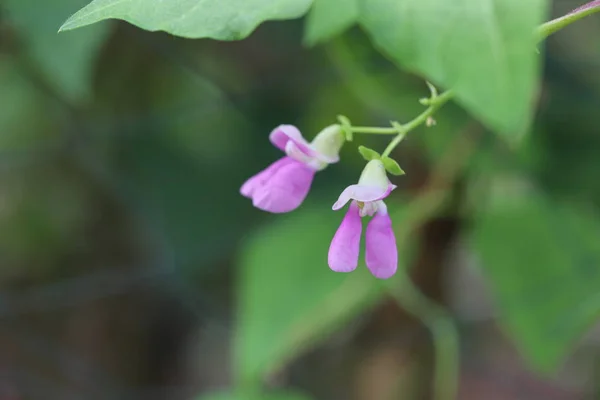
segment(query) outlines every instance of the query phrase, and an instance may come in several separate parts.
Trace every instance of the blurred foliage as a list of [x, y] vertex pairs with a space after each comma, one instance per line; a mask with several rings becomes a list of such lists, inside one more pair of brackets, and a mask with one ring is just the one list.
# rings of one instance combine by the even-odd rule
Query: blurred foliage
[[50, 146], [61, 139], [56, 130], [61, 122], [61, 109], [50, 102], [47, 96], [21, 71], [17, 62], [4, 56], [0, 64], [0, 84], [3, 89], [0, 93], [0, 100], [4, 106], [0, 118], [0, 125], [4, 131], [0, 138], [0, 150], [9, 151], [19, 151]]
[[196, 400], [305, 400], [309, 399], [309, 398], [299, 394], [287, 393], [267, 394], [262, 393], [254, 395], [245, 395], [226, 393], [217, 393], [202, 396]]
[[304, 40], [307, 44], [312, 45], [329, 40], [338, 35], [356, 23], [360, 15], [360, 3], [356, 0], [320, 0], [314, 2], [307, 19], [306, 31]]
[[[326, 261], [328, 244], [344, 214], [329, 210], [342, 189], [356, 181], [364, 162], [356, 148], [361, 144], [380, 152], [390, 138], [357, 136], [342, 150], [342, 162], [318, 174], [308, 202], [290, 216], [271, 216], [257, 211], [238, 192], [243, 181], [282, 155], [268, 143], [267, 133], [282, 122], [296, 124], [308, 139], [342, 113], [357, 125], [387, 125], [390, 120], [408, 121], [423, 109], [417, 100], [428, 92], [421, 78], [402, 72], [380, 55], [358, 28], [329, 43], [309, 50], [301, 48], [303, 25], [293, 22], [265, 24], [245, 41], [234, 43], [183, 40], [160, 33], [148, 33], [123, 23], [104, 23], [56, 35], [60, 22], [87, 2], [77, 0], [29, 1], [3, 0], [0, 30], [0, 314], [2, 327], [27, 326], [30, 310], [37, 322], [27, 331], [67, 340], [67, 348], [116, 375], [106, 394], [116, 387], [141, 387], [158, 381], [171, 383], [176, 356], [192, 354], [196, 363], [208, 365], [203, 372], [224, 375], [249, 385], [304, 386], [315, 399], [322, 384], [354, 390], [337, 370], [315, 381], [279, 377], [287, 367], [314, 353], [325, 368], [330, 368], [327, 341], [353, 341], [362, 352], [364, 336], [378, 338], [377, 331], [399, 338], [409, 325], [385, 293], [398, 288], [398, 280], [382, 283], [371, 278], [363, 264], [351, 275], [330, 273]], [[598, 19], [590, 19], [548, 43], [546, 70], [533, 128], [520, 145], [508, 144], [472, 120], [459, 106], [449, 104], [436, 115], [437, 126], [414, 131], [394, 154], [408, 175], [390, 178], [399, 186], [388, 201], [404, 267], [430, 295], [447, 304], [449, 290], [440, 276], [451, 272], [441, 241], [455, 247], [460, 238], [469, 238], [469, 254], [479, 262], [494, 301], [497, 320], [532, 366], [543, 372], [555, 371], [565, 361], [580, 338], [598, 318], [600, 169], [597, 107], [600, 102], [599, 49], [586, 39], [600, 32]], [[232, 327], [234, 332], [217, 336], [233, 348], [231, 355], [210, 342], [202, 355], [183, 347], [192, 336], [195, 319]], [[451, 37], [461, 49], [439, 48], [450, 70], [465, 62], [481, 73], [483, 62], [469, 43], [456, 40], [473, 26], [466, 24]], [[345, 30], [356, 15], [341, 15], [334, 27], [318, 21], [328, 4], [323, 0], [310, 13], [308, 43]], [[72, 361], [57, 363], [52, 374], [7, 350], [8, 362], [0, 357], [0, 367], [37, 371], [45, 377], [68, 373]], [[98, 307], [71, 299], [109, 297], [145, 284], [158, 299], [124, 297]], [[506, 95], [488, 103], [475, 95], [471, 111], [511, 115]], [[0, 328], [0, 349], [19, 347], [22, 329], [12, 336]], [[501, 31], [515, 33], [529, 24], [519, 20], [504, 24]], [[255, 400], [226, 392], [202, 399]], [[237, 37], [266, 16], [257, 14], [236, 31]], [[381, 40], [389, 45], [403, 27], [393, 26]], [[455, 221], [456, 231], [437, 229], [436, 221]], [[305, 399], [283, 390], [271, 400]], [[341, 360], [360, 366], [366, 355]], [[409, 352], [429, 357], [420, 347], [407, 345]], [[489, 77], [478, 74], [477, 93]], [[205, 383], [197, 391], [211, 391], [218, 385]], [[61, 315], [58, 309], [82, 308]], [[230, 386], [230, 380], [220, 379], [219, 386]], [[175, 299], [163, 303], [165, 292]], [[529, 80], [520, 90], [531, 91]], [[122, 398], [133, 398], [124, 388]], [[110, 278], [96, 278], [103, 271]]]
[[564, 360], [566, 353], [584, 330], [594, 323], [600, 311], [600, 300], [597, 295], [600, 284], [600, 242], [596, 239], [600, 229], [600, 220], [594, 211], [573, 203], [558, 202], [528, 187], [528, 182], [511, 177], [499, 176], [492, 182], [490, 205], [483, 207], [475, 220], [471, 240], [480, 257], [494, 291], [503, 323], [515, 337], [522, 352], [544, 371], [551, 371]]
[[[331, 274], [325, 264], [329, 244], [344, 213], [331, 213], [328, 208], [307, 205], [304, 209], [257, 233], [242, 256], [238, 303], [239, 323], [237, 343], [239, 376], [242, 381], [253, 381], [280, 366], [312, 343], [342, 326], [370, 306], [379, 298], [384, 287], [370, 277], [363, 262], [355, 274]], [[273, 264], [286, 268], [272, 268]], [[314, 226], [320, 226], [316, 232]]]
[[93, 26], [82, 30], [76, 34], [57, 35], [57, 27], [73, 10], [86, 4], [86, 0], [61, 0], [53, 1], [50, 7], [40, 7], [40, 3], [34, 0], [4, 0], [4, 4], [11, 20], [22, 35], [23, 46], [35, 66], [44, 77], [65, 99], [75, 103], [90, 101], [93, 70], [96, 64], [97, 54], [109, 31], [109, 25], [105, 24]]

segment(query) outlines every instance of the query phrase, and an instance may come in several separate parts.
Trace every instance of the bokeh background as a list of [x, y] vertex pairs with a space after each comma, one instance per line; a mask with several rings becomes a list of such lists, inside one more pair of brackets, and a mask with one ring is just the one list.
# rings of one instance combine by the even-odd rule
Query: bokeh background
[[[318, 400], [431, 399], [433, 362], [431, 338], [423, 324], [390, 296], [394, 283], [376, 282], [364, 269], [348, 276], [331, 273], [326, 264], [327, 245], [344, 213], [329, 210], [341, 190], [356, 180], [364, 163], [355, 148], [359, 143], [381, 151], [389, 138], [358, 136], [342, 150], [342, 162], [318, 174], [308, 201], [296, 212], [283, 216], [264, 214], [238, 193], [243, 181], [282, 155], [268, 142], [268, 133], [282, 122], [297, 125], [309, 139], [343, 113], [358, 125], [387, 125], [390, 120], [408, 121], [422, 109], [417, 100], [428, 93], [422, 78], [401, 72], [375, 50], [358, 27], [326, 45], [310, 49], [302, 46], [303, 20], [265, 23], [245, 41], [182, 40], [163, 33], [149, 33], [122, 22], [109, 22], [57, 35], [58, 26], [86, 0], [1, 0], [0, 5], [0, 400], [43, 399], [188, 399], [233, 387], [237, 377], [259, 373], [265, 388], [292, 390]], [[424, 294], [444, 305], [455, 320], [461, 337], [460, 400], [598, 399], [600, 333], [594, 326], [600, 290], [598, 238], [594, 217], [600, 202], [600, 45], [600, 17], [590, 17], [550, 38], [543, 57], [543, 79], [533, 128], [519, 145], [503, 142], [452, 103], [436, 114], [437, 126], [416, 130], [393, 154], [408, 174], [392, 180], [399, 186], [389, 200], [401, 251], [401, 264]], [[576, 227], [568, 232], [551, 217], [576, 212]], [[558, 16], [580, 5], [576, 0], [554, 2], [551, 15]], [[480, 209], [489, 202], [505, 211], [488, 214]], [[565, 335], [572, 339], [566, 354], [558, 354]], [[545, 356], [556, 361], [557, 368], [547, 370]], [[576, 304], [588, 307], [580, 321]], [[556, 329], [540, 339], [551, 322]], [[555, 199], [567, 209], [554, 207]]]

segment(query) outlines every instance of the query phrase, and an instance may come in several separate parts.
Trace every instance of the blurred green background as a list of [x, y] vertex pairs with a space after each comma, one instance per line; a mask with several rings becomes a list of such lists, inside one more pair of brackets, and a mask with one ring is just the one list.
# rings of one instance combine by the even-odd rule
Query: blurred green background
[[[240, 43], [182, 39], [159, 33], [149, 33], [122, 22], [103, 23], [58, 35], [55, 31], [70, 14], [86, 4], [87, 0], [0, 0], [0, 399], [218, 399], [209, 393], [261, 384], [278, 400], [303, 399], [344, 400], [431, 399], [433, 349], [426, 328], [389, 296], [404, 274], [384, 283], [369, 276], [363, 264], [355, 274], [335, 274], [326, 266], [327, 247], [344, 213], [330, 210], [340, 191], [356, 180], [364, 163], [355, 148], [360, 143], [381, 151], [389, 137], [357, 137], [343, 148], [341, 162], [318, 174], [307, 202], [291, 215], [269, 215], [253, 208], [238, 192], [243, 181], [282, 155], [268, 142], [268, 132], [281, 123], [295, 124], [309, 139], [343, 113], [358, 125], [387, 125], [389, 120], [409, 121], [423, 109], [417, 100], [428, 93], [422, 78], [405, 74], [376, 52], [359, 28], [328, 44], [310, 50], [301, 46], [304, 21], [269, 22]], [[600, 18], [590, 17], [550, 38], [543, 56], [544, 71], [535, 122], [529, 135], [517, 147], [503, 142], [454, 105], [448, 105], [436, 115], [437, 126], [415, 130], [394, 154], [408, 175], [392, 179], [399, 186], [388, 201], [399, 244], [401, 264], [424, 293], [449, 309], [461, 333], [460, 399], [598, 399], [600, 331], [594, 326], [600, 310], [600, 131], [600, 44]], [[579, 5], [578, 1], [555, 1], [552, 15], [561, 15]], [[222, 399], [250, 400], [225, 394]]]

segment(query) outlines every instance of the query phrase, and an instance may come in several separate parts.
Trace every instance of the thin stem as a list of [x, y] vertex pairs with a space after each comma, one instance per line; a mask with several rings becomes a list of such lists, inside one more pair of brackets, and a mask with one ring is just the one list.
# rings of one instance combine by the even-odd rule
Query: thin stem
[[579, 20], [587, 16], [600, 11], [600, 1], [596, 0], [588, 3], [576, 9], [564, 16], [545, 23], [539, 26], [536, 31], [539, 41], [542, 41], [550, 35]]
[[420, 319], [429, 330], [432, 336], [435, 356], [434, 369], [434, 400], [454, 400], [457, 396], [460, 366], [459, 361], [459, 336], [458, 331], [452, 319], [443, 308], [421, 293], [413, 283], [408, 275], [402, 277], [398, 287], [391, 291], [392, 295], [403, 308]]
[[454, 96], [454, 93], [450, 90], [449, 90], [432, 99], [429, 103], [429, 107], [418, 116], [411, 121], [403, 125], [397, 125], [396, 128], [397, 135], [386, 148], [382, 154], [382, 156], [389, 156], [395, 148], [404, 138], [406, 134], [423, 124], [440, 108]]
[[353, 126], [349, 128], [353, 133], [376, 134], [397, 134], [398, 132], [396, 128], [390, 127], [355, 127]]

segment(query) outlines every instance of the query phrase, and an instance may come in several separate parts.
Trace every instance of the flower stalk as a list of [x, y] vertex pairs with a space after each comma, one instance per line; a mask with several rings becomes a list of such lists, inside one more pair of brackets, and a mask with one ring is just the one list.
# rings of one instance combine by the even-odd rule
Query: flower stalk
[[581, 6], [567, 14], [563, 16], [547, 22], [537, 28], [536, 33], [540, 42], [552, 34], [581, 19], [600, 11], [600, 0], [595, 0]]

